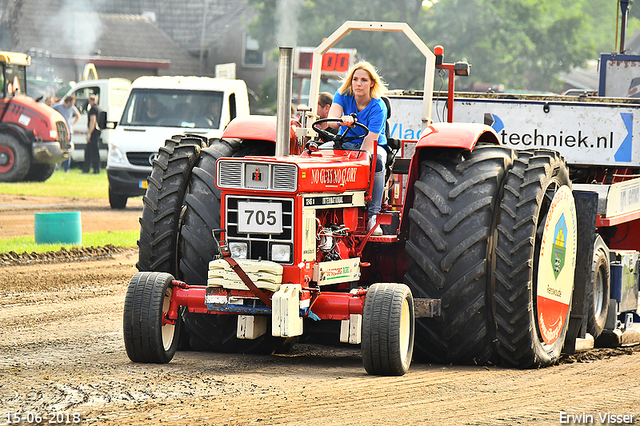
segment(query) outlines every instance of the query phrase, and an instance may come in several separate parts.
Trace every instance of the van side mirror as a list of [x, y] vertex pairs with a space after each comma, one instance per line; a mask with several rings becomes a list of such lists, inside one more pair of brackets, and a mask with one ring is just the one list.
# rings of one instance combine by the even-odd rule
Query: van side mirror
[[97, 121], [99, 129], [115, 129], [117, 125], [117, 122], [111, 122], [107, 121], [107, 112], [105, 111], [101, 111], [98, 115], [98, 121]]

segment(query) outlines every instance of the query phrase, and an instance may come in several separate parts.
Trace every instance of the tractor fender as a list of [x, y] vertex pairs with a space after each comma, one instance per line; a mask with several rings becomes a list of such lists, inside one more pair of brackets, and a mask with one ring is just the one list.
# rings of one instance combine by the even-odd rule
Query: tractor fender
[[[500, 145], [499, 139], [497, 133], [490, 127], [484, 124], [474, 123], [435, 123], [428, 126], [424, 131], [416, 145], [415, 151], [411, 159], [407, 181], [407, 190], [404, 201], [403, 212], [408, 212], [412, 206], [414, 197], [413, 185], [419, 177], [420, 162], [429, 156], [429, 152], [435, 149], [465, 149], [471, 152], [478, 143]], [[408, 229], [409, 221], [406, 215], [402, 215], [400, 226], [400, 237], [404, 239], [408, 238]]]
[[420, 148], [428, 147], [451, 148], [463, 148], [472, 151], [476, 144], [480, 142], [499, 144], [498, 136], [492, 128], [486, 125], [477, 123], [435, 123], [427, 127], [420, 138], [416, 146], [416, 154]]
[[[276, 116], [270, 116], [248, 115], [250, 116], [237, 117], [228, 124], [223, 133], [222, 138], [226, 139], [235, 138], [247, 140], [259, 140], [275, 142], [276, 138]], [[294, 141], [296, 137], [295, 131], [300, 125], [296, 120], [291, 119], [290, 140]]]
[[12, 123], [0, 123], [0, 133], [4, 133], [9, 134], [16, 138], [20, 143], [30, 146], [34, 142], [35, 138], [34, 134], [32, 130], [28, 130], [16, 124]]

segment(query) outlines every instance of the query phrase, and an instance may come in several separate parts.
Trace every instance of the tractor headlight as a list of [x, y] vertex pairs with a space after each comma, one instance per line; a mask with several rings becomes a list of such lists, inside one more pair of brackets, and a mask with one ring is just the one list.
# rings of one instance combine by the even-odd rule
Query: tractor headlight
[[229, 243], [229, 248], [231, 256], [231, 257], [236, 258], [247, 259], [248, 255], [248, 244], [243, 242], [233, 242]]
[[290, 262], [291, 258], [291, 249], [290, 245], [280, 244], [273, 244], [271, 247], [271, 260], [278, 262]]

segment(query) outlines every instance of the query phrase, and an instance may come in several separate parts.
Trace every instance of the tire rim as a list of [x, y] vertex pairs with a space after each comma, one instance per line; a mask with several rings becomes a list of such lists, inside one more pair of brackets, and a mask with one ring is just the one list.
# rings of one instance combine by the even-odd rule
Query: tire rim
[[405, 298], [402, 305], [400, 321], [400, 336], [399, 343], [400, 353], [402, 364], [406, 364], [406, 362], [409, 356], [409, 352], [411, 336], [411, 316], [409, 304], [408, 300]]
[[[175, 324], [166, 323], [162, 327], [162, 339], [164, 350], [168, 351], [172, 346], [175, 333]], [[170, 305], [172, 293], [172, 288], [167, 288], [165, 292], [164, 300], [163, 301], [162, 318], [165, 318], [168, 313]]]
[[13, 151], [9, 148], [5, 146], [0, 146], [0, 173], [5, 173], [9, 171], [13, 167], [15, 159], [14, 156]]
[[575, 256], [577, 232], [575, 206], [570, 188], [553, 181], [546, 189], [538, 217], [535, 246], [535, 257], [537, 264], [534, 268], [534, 311], [536, 318], [536, 326], [539, 339], [543, 345], [553, 346], [561, 337], [568, 321], [573, 285], [573, 276], [575, 269], [575, 262], [571, 262], [571, 255]]

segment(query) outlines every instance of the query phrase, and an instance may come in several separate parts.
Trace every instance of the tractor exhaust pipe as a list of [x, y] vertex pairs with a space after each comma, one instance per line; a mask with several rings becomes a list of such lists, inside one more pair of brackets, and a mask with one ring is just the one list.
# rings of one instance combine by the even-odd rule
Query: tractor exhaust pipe
[[279, 54], [278, 80], [277, 95], [277, 117], [276, 140], [276, 145], [275, 156], [284, 156], [289, 155], [289, 143], [291, 123], [291, 108], [293, 69], [293, 47], [279, 47]]

